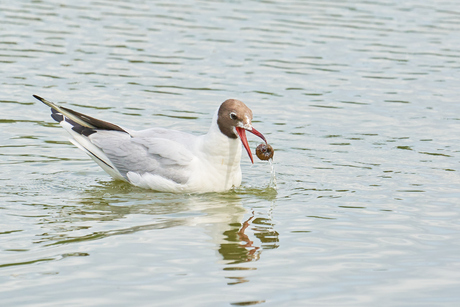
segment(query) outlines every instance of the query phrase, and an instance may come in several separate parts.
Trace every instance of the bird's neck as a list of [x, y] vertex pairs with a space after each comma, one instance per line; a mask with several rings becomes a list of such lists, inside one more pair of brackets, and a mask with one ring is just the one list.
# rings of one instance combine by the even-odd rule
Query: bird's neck
[[214, 164], [224, 165], [228, 167], [239, 167], [240, 162], [241, 158], [241, 152], [242, 148], [240, 138], [230, 138], [223, 134], [220, 130], [217, 123], [217, 111], [213, 118], [211, 126], [207, 134], [204, 135], [202, 145], [204, 153], [205, 151], [210, 156]]

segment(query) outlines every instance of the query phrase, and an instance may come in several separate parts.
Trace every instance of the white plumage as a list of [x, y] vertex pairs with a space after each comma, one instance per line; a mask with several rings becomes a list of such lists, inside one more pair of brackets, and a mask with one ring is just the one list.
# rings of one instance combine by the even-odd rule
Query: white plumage
[[214, 192], [225, 191], [240, 185], [242, 177], [240, 163], [242, 148], [242, 142], [252, 161], [252, 156], [246, 139], [245, 130], [250, 131], [265, 140], [262, 134], [253, 128], [251, 123], [252, 113], [250, 109], [240, 101], [232, 99], [225, 101], [214, 115], [211, 125], [207, 134], [198, 136], [179, 131], [161, 128], [155, 128], [139, 131], [130, 130], [74, 111], [57, 105], [42, 98], [34, 95], [38, 99], [52, 108], [52, 116], [71, 136], [70, 141], [90, 156], [105, 171], [115, 179], [127, 181], [136, 186], [167, 192]]

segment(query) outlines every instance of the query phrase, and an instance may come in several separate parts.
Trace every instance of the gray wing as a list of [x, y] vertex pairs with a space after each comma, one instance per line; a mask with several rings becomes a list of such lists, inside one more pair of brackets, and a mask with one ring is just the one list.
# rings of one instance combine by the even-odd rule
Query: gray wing
[[149, 173], [159, 175], [180, 184], [186, 183], [190, 176], [190, 164], [194, 157], [191, 151], [190, 143], [195, 136], [179, 132], [162, 129], [151, 129], [143, 131], [137, 132], [132, 132], [131, 135], [124, 133], [113, 131], [98, 131], [89, 137], [92, 143], [101, 148], [110, 160], [122, 175], [127, 178], [127, 172], [135, 172], [140, 174]]

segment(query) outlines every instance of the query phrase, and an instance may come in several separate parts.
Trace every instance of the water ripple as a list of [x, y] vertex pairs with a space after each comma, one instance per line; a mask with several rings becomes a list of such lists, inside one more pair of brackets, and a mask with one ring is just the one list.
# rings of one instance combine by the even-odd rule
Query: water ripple
[[[458, 266], [459, 206], [458, 89], [460, 8], [457, 2], [377, 1], [261, 1], [248, 4], [209, 0], [180, 2], [83, 0], [77, 3], [58, 3], [46, 0], [26, 3], [1, 2], [0, 61], [2, 65], [1, 134], [2, 230], [0, 237], [5, 258], [0, 265], [3, 273], [1, 298], [4, 305], [19, 305], [33, 300], [38, 305], [86, 304], [89, 298], [103, 305], [132, 304], [133, 292], [140, 305], [153, 301], [166, 305], [183, 305], [184, 300], [212, 305], [253, 305], [265, 302], [277, 305], [338, 305], [440, 304], [458, 301], [458, 277], [452, 267]], [[66, 136], [49, 117], [49, 110], [32, 99], [34, 93], [86, 113], [137, 129], [159, 126], [205, 134], [217, 105], [228, 98], [240, 98], [254, 110], [254, 126], [264, 134], [276, 151], [275, 160], [277, 190], [270, 188], [270, 168], [267, 163], [242, 161], [243, 186], [229, 193], [205, 195], [171, 195], [138, 189], [112, 181], [66, 140]], [[75, 289], [86, 292], [85, 297], [75, 295]], [[252, 149], [257, 141], [250, 139]]]

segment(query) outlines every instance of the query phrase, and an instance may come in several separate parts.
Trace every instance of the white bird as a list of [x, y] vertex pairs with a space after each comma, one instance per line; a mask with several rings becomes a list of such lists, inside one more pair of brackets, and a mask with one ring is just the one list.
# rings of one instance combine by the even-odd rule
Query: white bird
[[242, 178], [240, 163], [242, 150], [241, 142], [245, 148], [252, 162], [253, 158], [246, 136], [245, 131], [249, 131], [261, 138], [267, 143], [265, 137], [252, 126], [252, 111], [241, 101], [234, 99], [229, 99], [222, 103], [214, 115], [209, 131], [205, 135], [197, 136], [188, 133], [162, 128], [154, 128], [138, 131], [123, 128], [117, 125], [97, 119], [55, 104], [38, 96], [32, 95], [37, 99], [50, 107], [52, 112], [51, 116], [71, 135], [71, 142], [90, 156], [105, 171], [115, 179], [126, 181], [136, 186], [166, 192], [173, 192], [196, 193], [225, 191], [240, 186]]

